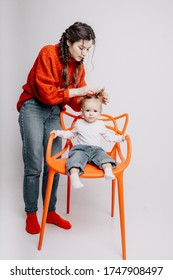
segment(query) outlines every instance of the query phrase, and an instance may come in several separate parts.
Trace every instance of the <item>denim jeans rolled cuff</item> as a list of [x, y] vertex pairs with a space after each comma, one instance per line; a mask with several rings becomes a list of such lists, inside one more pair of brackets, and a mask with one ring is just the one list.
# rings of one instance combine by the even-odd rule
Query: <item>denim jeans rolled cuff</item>
[[114, 161], [111, 157], [107, 156], [110, 157], [100, 162], [98, 168], [103, 169], [102, 166], [103, 164], [110, 163], [112, 165], [112, 169], [116, 167], [117, 165], [115, 161]]
[[80, 167], [76, 162], [75, 166], [71, 166], [67, 167], [66, 165], [66, 174], [69, 175], [70, 175], [70, 170], [73, 168], [75, 168], [79, 169], [79, 175], [82, 175], [84, 173], [84, 169], [81, 165]]
[[[40, 176], [43, 170], [42, 193], [43, 201], [44, 199], [48, 175], [48, 167], [45, 158], [47, 143], [51, 131], [55, 129], [61, 129], [59, 118], [60, 114], [60, 106], [58, 105], [46, 106], [33, 98], [26, 101], [22, 106], [19, 115], [19, 123], [22, 141], [23, 143], [23, 155], [24, 169], [23, 190], [23, 194], [26, 212], [36, 212], [38, 209], [38, 200], [39, 192]], [[51, 211], [55, 210], [55, 205], [57, 200], [56, 195], [59, 179], [59, 174], [54, 177], [54, 179], [49, 206], [49, 210]], [[58, 137], [53, 141], [52, 155], [60, 151], [62, 146], [62, 139]]]

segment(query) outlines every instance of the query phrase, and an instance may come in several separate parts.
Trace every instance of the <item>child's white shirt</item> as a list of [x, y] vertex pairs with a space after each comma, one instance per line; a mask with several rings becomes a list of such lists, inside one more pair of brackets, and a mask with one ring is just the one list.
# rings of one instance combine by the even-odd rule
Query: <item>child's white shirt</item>
[[107, 129], [103, 121], [102, 120], [98, 120], [92, 123], [87, 122], [83, 119], [80, 119], [76, 121], [76, 122], [73, 129], [71, 131], [69, 130], [66, 131], [62, 130], [57, 130], [57, 136], [67, 139], [71, 139], [76, 138], [77, 142], [77, 144], [88, 145], [101, 146], [101, 142], [102, 136], [106, 141], [111, 142], [121, 142], [123, 136], [119, 135], [115, 135], [114, 133]]

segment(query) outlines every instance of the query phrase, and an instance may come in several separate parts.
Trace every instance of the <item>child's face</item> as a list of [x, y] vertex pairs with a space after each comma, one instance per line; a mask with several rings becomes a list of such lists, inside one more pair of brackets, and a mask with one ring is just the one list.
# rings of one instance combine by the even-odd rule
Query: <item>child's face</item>
[[82, 109], [82, 113], [84, 118], [87, 122], [92, 123], [96, 121], [100, 115], [101, 111], [101, 105], [99, 100], [95, 100], [89, 99], [88, 101], [87, 99], [83, 105]]

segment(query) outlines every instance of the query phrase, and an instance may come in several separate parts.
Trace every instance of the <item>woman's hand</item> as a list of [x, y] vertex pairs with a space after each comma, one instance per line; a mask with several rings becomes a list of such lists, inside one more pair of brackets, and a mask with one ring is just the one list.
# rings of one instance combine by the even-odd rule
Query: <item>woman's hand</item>
[[95, 89], [91, 87], [87, 86], [86, 86], [79, 88], [75, 88], [69, 89], [69, 96], [70, 98], [78, 96], [78, 97], [82, 97], [87, 95], [88, 94], [94, 95], [95, 93]]
[[97, 89], [97, 94], [100, 95], [101, 99], [103, 104], [107, 105], [109, 102], [109, 97], [105, 90], [105, 88], [99, 88], [101, 89]]
[[69, 89], [69, 97], [71, 98], [77, 96], [79, 97], [79, 104], [80, 102], [83, 98], [84, 96], [89, 95], [96, 95], [100, 96], [101, 102], [106, 105], [109, 103], [109, 99], [108, 95], [105, 90], [104, 88], [94, 89], [93, 87], [85, 86], [86, 87], [78, 88]]

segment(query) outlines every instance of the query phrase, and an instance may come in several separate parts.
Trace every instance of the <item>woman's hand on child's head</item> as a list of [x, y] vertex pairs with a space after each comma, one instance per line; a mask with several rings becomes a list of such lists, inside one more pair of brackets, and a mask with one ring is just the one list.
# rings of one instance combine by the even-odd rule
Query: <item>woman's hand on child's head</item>
[[89, 86], [86, 86], [82, 88], [81, 87], [81, 91], [80, 96], [93, 95], [95, 95], [96, 92], [94, 88]]
[[84, 97], [88, 94], [94, 95], [95, 93], [95, 89], [91, 87], [87, 86], [86, 86], [79, 88], [75, 88], [69, 89], [69, 98], [76, 97], [80, 97], [78, 98]]
[[109, 102], [109, 97], [107, 93], [105, 92], [104, 91], [103, 102], [102, 100], [103, 104], [107, 105]]
[[109, 97], [107, 93], [108, 92], [106, 92], [104, 87], [102, 87], [98, 89], [95, 91], [95, 93], [100, 99], [103, 104], [107, 105], [109, 102]]

